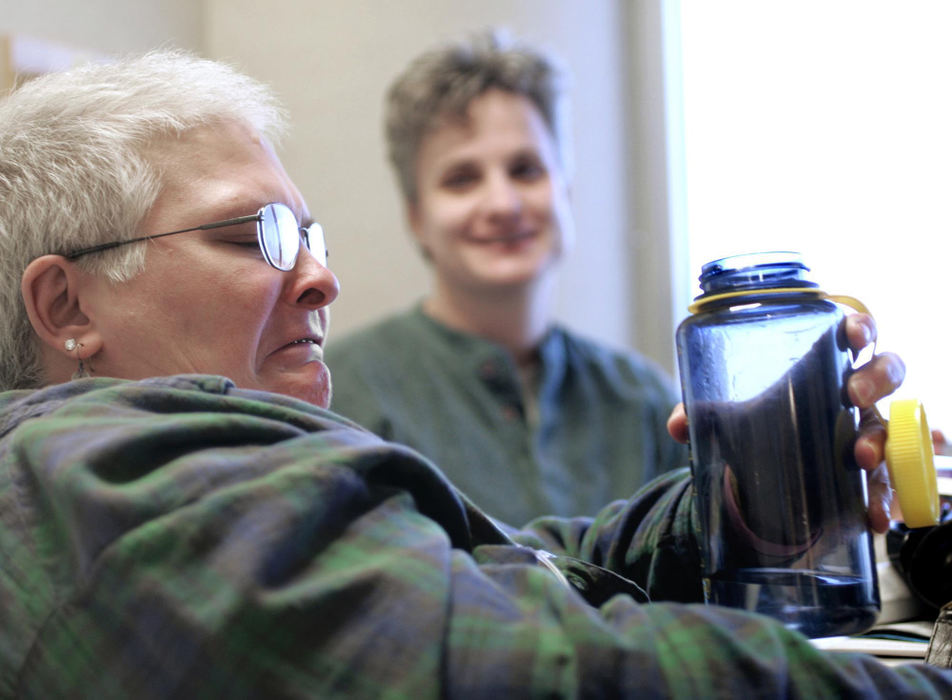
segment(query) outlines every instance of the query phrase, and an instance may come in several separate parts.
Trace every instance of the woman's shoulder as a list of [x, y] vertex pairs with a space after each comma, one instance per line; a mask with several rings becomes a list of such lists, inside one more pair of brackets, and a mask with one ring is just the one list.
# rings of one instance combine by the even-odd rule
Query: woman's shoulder
[[82, 379], [26, 391], [0, 393], [0, 437], [31, 419], [43, 418], [73, 422], [78, 418], [93, 422], [112, 422], [122, 419], [200, 414], [210, 417], [217, 413], [224, 417], [242, 415], [305, 425], [312, 431], [336, 427], [338, 417], [322, 408], [296, 398], [264, 391], [238, 388], [233, 381], [224, 376], [192, 374], [163, 376], [134, 380], [103, 377]]
[[578, 362], [582, 362], [596, 366], [616, 368], [627, 368], [639, 374], [649, 374], [653, 376], [666, 376], [664, 370], [656, 363], [634, 349], [621, 347], [580, 333], [557, 324], [549, 335], [549, 343], [553, 340], [562, 345], [567, 356]]
[[461, 358], [481, 357], [492, 343], [486, 340], [449, 327], [425, 314], [418, 303], [409, 309], [387, 316], [369, 325], [346, 333], [339, 338], [329, 340], [325, 352], [325, 358], [329, 367], [340, 374], [351, 373], [367, 376], [393, 372], [394, 368], [406, 369], [426, 367], [430, 371], [436, 366], [468, 364]]
[[421, 313], [415, 307], [386, 316], [369, 324], [348, 331], [337, 337], [331, 336], [327, 344], [325, 355], [330, 361], [346, 362], [348, 358], [366, 356], [383, 355], [389, 351], [397, 350], [419, 338], [426, 330], [426, 325], [423, 321]]
[[615, 392], [624, 394], [634, 390], [639, 393], [650, 392], [666, 405], [677, 400], [674, 380], [659, 364], [633, 349], [619, 347], [556, 325], [546, 341], [543, 353], [551, 358], [562, 355], [567, 366], [575, 371], [598, 379], [603, 383], [612, 387]]

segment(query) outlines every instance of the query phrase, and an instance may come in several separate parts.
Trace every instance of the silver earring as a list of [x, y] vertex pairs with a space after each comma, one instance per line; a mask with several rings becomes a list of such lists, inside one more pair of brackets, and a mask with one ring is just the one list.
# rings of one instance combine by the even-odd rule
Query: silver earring
[[64, 342], [64, 346], [67, 352], [76, 352], [78, 364], [77, 370], [73, 374], [71, 378], [74, 380], [91, 376], [84, 363], [83, 358], [79, 356], [79, 352], [80, 348], [84, 347], [82, 343], [77, 341], [73, 338], [69, 338]]
[[74, 380], [85, 378], [90, 376], [90, 375], [86, 368], [82, 359], [80, 358], [78, 361], [78, 365], [77, 369], [73, 374], [71, 378]]

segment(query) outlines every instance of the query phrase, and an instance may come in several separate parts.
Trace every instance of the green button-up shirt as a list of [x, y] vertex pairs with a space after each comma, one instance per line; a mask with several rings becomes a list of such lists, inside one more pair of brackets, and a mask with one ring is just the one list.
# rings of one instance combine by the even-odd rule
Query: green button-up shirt
[[523, 523], [541, 514], [568, 516], [591, 513], [613, 499], [626, 498], [647, 481], [670, 468], [687, 465], [686, 450], [667, 434], [666, 421], [677, 399], [670, 382], [655, 367], [634, 353], [611, 350], [555, 326], [540, 343], [536, 379], [524, 392], [517, 368], [508, 351], [493, 342], [451, 329], [424, 314], [420, 306], [329, 344], [326, 357], [334, 382], [333, 409], [387, 439], [409, 445], [436, 462], [452, 482], [484, 510], [506, 522]]

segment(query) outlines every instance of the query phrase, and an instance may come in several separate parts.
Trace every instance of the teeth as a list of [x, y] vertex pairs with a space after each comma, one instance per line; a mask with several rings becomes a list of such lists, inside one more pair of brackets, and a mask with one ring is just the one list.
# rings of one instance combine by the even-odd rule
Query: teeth
[[291, 344], [297, 344], [308, 343], [312, 344], [316, 342], [310, 339], [299, 339], [291, 342]]

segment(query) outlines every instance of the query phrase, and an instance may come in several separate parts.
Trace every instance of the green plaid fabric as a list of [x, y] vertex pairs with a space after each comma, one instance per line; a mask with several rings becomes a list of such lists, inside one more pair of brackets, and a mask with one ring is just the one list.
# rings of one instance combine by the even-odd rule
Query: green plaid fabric
[[820, 654], [802, 637], [763, 617], [694, 604], [639, 603], [629, 595], [605, 596], [597, 608], [580, 595], [594, 579], [559, 559], [568, 587], [526, 545], [544, 546], [635, 578], [655, 598], [695, 595], [697, 575], [689, 478], [682, 472], [663, 477], [627, 502], [614, 503], [593, 520], [544, 519], [509, 535], [459, 495], [435, 467], [409, 449], [384, 442], [329, 413], [291, 399], [237, 389], [224, 378], [191, 376], [133, 382], [105, 379], [83, 380], [34, 392], [0, 393], [0, 696], [32, 698], [186, 698], [687, 697], [952, 697], [952, 674], [928, 667], [886, 668], [867, 656]]
[[531, 391], [535, 412], [526, 407], [516, 365], [504, 348], [483, 338], [459, 332], [426, 316], [418, 306], [328, 344], [326, 359], [336, 383], [332, 409], [389, 440], [413, 447], [436, 463], [452, 482], [490, 515], [508, 522], [521, 523], [540, 515], [589, 515], [613, 499], [625, 498], [659, 473], [688, 464], [687, 450], [668, 435], [665, 422], [678, 399], [668, 378], [635, 353], [613, 351], [555, 325], [540, 343], [538, 373]]

